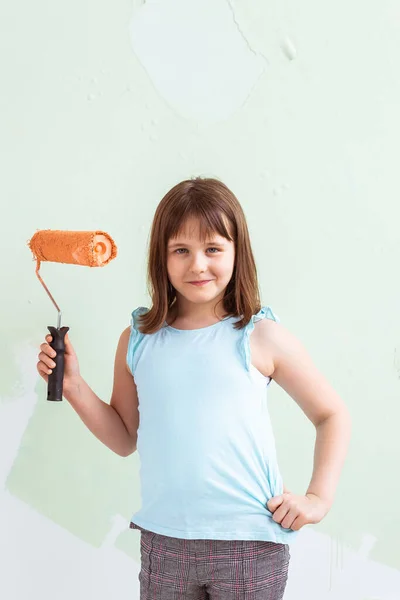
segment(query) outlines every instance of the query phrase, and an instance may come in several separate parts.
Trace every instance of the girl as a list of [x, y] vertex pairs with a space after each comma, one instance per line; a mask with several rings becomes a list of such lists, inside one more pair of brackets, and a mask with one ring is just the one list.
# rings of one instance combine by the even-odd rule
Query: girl
[[[197, 178], [179, 183], [168, 192], [157, 207], [152, 226], [148, 265], [148, 280], [152, 306], [135, 308], [130, 326], [121, 333], [116, 353], [111, 404], [102, 401], [82, 378], [73, 345], [66, 336], [64, 396], [95, 436], [120, 456], [127, 456], [139, 449], [142, 507], [132, 518], [131, 527], [141, 530], [141, 570], [139, 575], [141, 600], [281, 600], [286, 586], [290, 554], [288, 548], [303, 525], [320, 522], [331, 507], [349, 441], [349, 414], [340, 398], [316, 368], [301, 343], [282, 325], [270, 306], [260, 303], [256, 268], [243, 209], [234, 195], [221, 181], [209, 178]], [[298, 404], [316, 428], [314, 467], [309, 487], [304, 495], [293, 494], [284, 487], [277, 460], [266, 395], [273, 378]], [[39, 355], [38, 370], [45, 382], [55, 365], [48, 335]]]

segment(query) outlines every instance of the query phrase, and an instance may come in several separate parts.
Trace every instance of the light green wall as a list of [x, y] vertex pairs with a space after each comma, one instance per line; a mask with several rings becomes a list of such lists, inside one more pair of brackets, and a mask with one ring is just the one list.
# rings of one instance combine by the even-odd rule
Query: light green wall
[[[346, 401], [353, 418], [353, 441], [332, 511], [316, 529], [358, 553], [365, 539], [373, 539], [367, 559], [400, 570], [398, 499], [399, 495], [400, 335], [398, 266], [400, 250], [398, 157], [400, 86], [397, 74], [400, 51], [400, 12], [395, 1], [336, 3], [226, 0], [143, 2], [16, 2], [1, 6], [2, 120], [2, 281], [0, 335], [0, 420], [3, 490], [85, 542], [99, 548], [110, 528], [110, 521], [116, 513], [127, 519], [139, 507], [138, 455], [121, 460], [92, 437], [66, 402], [51, 407], [45, 400], [45, 384], [35, 376], [35, 351], [57, 314], [35, 276], [35, 267], [26, 243], [36, 229], [105, 229], [115, 238], [120, 254], [105, 270], [54, 264], [42, 265], [42, 275], [61, 307], [86, 380], [105, 401], [110, 397], [115, 346], [135, 307], [148, 304], [145, 280], [146, 245], [154, 210], [166, 191], [180, 180], [199, 174], [219, 177], [237, 194], [248, 219], [264, 302], [271, 305], [286, 326], [303, 341], [318, 366]], [[304, 493], [311, 474], [314, 431], [293, 401], [276, 385], [269, 393], [282, 471], [289, 489]], [[139, 561], [138, 538], [134, 532], [124, 531], [114, 545]], [[24, 397], [32, 412], [22, 429]], [[13, 402], [23, 409], [12, 414]]]

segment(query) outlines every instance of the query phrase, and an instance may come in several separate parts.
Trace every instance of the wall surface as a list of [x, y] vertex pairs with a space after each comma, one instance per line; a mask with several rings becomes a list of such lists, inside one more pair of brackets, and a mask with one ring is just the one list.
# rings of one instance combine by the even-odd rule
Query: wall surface
[[[221, 178], [239, 198], [248, 219], [264, 303], [271, 305], [285, 325], [304, 342], [315, 362], [345, 400], [353, 417], [353, 438], [333, 509], [321, 524], [304, 528], [293, 548], [286, 599], [396, 600], [400, 598], [399, 436], [400, 402], [400, 290], [398, 278], [400, 249], [398, 156], [400, 89], [400, 8], [395, 0], [338, 2], [257, 0], [186, 0], [31, 2], [16, 0], [1, 3], [1, 208], [0, 437], [0, 597], [7, 600], [138, 599], [140, 559], [139, 532], [128, 529], [129, 519], [140, 503], [138, 454], [124, 459], [113, 454], [90, 434], [66, 401], [52, 405], [45, 401], [46, 387], [36, 372], [38, 347], [57, 314], [37, 279], [27, 242], [36, 229], [106, 229], [117, 242], [120, 256], [105, 269], [88, 269], [68, 265], [44, 264], [41, 273], [62, 309], [85, 378], [103, 400], [110, 399], [114, 354], [120, 333], [129, 323], [131, 310], [148, 302], [145, 279], [147, 241], [154, 210], [162, 197], [176, 182], [198, 174]], [[311, 475], [315, 431], [291, 398], [276, 384], [269, 393], [282, 473], [289, 489], [304, 494]]]

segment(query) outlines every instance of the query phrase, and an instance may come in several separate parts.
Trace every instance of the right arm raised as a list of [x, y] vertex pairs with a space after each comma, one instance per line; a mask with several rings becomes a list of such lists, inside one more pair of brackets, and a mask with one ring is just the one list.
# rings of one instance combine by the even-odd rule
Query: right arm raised
[[130, 332], [130, 326], [121, 333], [115, 357], [113, 389], [110, 404], [105, 403], [98, 397], [84, 380], [80, 377], [64, 389], [63, 394], [88, 428], [100, 441], [120, 456], [128, 456], [136, 450], [137, 436], [137, 431], [139, 423], [138, 400], [136, 385], [127, 365], [126, 358]]

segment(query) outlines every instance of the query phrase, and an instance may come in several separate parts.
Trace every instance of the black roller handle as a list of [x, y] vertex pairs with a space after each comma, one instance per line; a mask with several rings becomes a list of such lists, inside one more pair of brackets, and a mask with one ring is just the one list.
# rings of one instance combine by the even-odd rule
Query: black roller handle
[[53, 359], [57, 366], [52, 371], [48, 378], [48, 386], [47, 401], [62, 401], [63, 390], [64, 368], [65, 340], [65, 336], [69, 329], [69, 327], [64, 326], [59, 329], [48, 325], [48, 329], [53, 338], [49, 345], [55, 350], [57, 355]]

